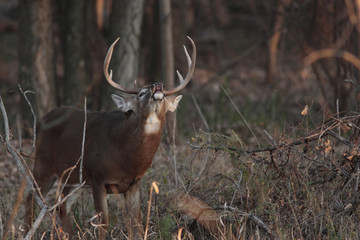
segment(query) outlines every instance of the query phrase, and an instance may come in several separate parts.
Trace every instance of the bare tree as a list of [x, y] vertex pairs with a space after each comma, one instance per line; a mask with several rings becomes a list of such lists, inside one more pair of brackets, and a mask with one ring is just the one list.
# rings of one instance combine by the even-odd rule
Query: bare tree
[[278, 0], [277, 7], [273, 29], [273, 33], [269, 41], [268, 52], [269, 50], [269, 59], [267, 65], [267, 73], [266, 78], [267, 82], [271, 83], [272, 84], [276, 84], [275, 80], [278, 74], [278, 67], [277, 60], [279, 44], [281, 36], [283, 29], [285, 14], [286, 7], [287, 7], [291, 4], [291, 0]]
[[[174, 88], [174, 59], [173, 44], [172, 25], [171, 4], [171, 0], [160, 0], [159, 4], [160, 12], [159, 10], [160, 15], [161, 31], [161, 45], [162, 47], [161, 52], [162, 74], [162, 80], [168, 88]], [[168, 136], [169, 143], [173, 143], [175, 135], [175, 127], [174, 129], [175, 118], [174, 113], [167, 112], [167, 119], [167, 123], [166, 121]]]
[[[309, 54], [314, 51], [329, 48], [335, 48], [352, 52], [357, 48], [357, 43], [353, 43], [352, 36], [357, 35], [353, 29], [352, 17], [343, 1], [327, 0], [319, 0], [310, 4], [312, 17], [311, 15], [312, 22], [306, 30], [306, 34], [305, 52]], [[345, 111], [348, 105], [351, 89], [351, 85], [343, 80], [350, 78], [352, 73], [350, 64], [341, 58], [335, 56], [331, 58], [322, 59], [312, 64], [312, 68], [316, 76], [316, 79], [324, 99], [325, 110], [330, 114], [338, 111]], [[353, 5], [351, 1], [344, 1], [349, 4]], [[351, 5], [350, 9], [355, 8]]]
[[[39, 115], [43, 115], [56, 106], [54, 84], [55, 80], [54, 67], [54, 61], [52, 23], [51, 4], [51, 0], [35, 0], [33, 1], [21, 0], [19, 5], [20, 7], [20, 21], [19, 54], [19, 81], [24, 90], [31, 89], [36, 90], [36, 102], [38, 113]], [[22, 113], [26, 115], [23, 117], [27, 120], [32, 118], [25, 101], [22, 105]]]
[[87, 77], [85, 66], [86, 57], [85, 54], [86, 45], [85, 36], [85, 31], [86, 9], [87, 1], [83, 0], [75, 1], [68, 0], [70, 1], [65, 1], [65, 11], [62, 13], [65, 18], [65, 30], [63, 33], [64, 57], [64, 68], [65, 72], [64, 79], [64, 97], [63, 102], [68, 105], [74, 105], [75, 103], [82, 102], [82, 97], [84, 94]]
[[[144, 0], [125, 0], [123, 1], [113, 1], [112, 6], [112, 10], [110, 18], [110, 31], [111, 33], [110, 42], [120, 36], [119, 47], [115, 48], [113, 61], [112, 65], [115, 67], [110, 67], [114, 70], [113, 79], [125, 86], [133, 86], [138, 74], [140, 47], [141, 28], [144, 11]], [[110, 88], [107, 89], [103, 95], [104, 99], [105, 108], [116, 107], [108, 101]]]

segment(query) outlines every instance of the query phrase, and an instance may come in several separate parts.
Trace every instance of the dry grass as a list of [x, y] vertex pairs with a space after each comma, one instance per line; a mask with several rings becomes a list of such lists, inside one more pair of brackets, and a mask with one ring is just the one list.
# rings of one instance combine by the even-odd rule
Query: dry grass
[[[264, 148], [259, 148], [255, 140], [253, 144], [245, 143], [240, 136], [234, 132], [227, 135], [199, 131], [192, 136], [191, 141], [169, 150], [164, 144], [159, 149], [152, 166], [142, 180], [142, 209], [144, 226], [148, 219], [149, 223], [147, 239], [176, 239], [180, 233], [182, 239], [356, 239], [360, 237], [359, 220], [360, 216], [359, 197], [360, 164], [359, 133], [360, 115], [356, 112], [340, 118], [333, 118], [310, 129], [307, 116], [303, 116], [302, 122], [296, 127], [283, 131], [274, 131], [259, 137], [259, 143]], [[0, 229], [3, 233], [5, 223], [9, 220], [21, 183], [21, 178], [9, 154], [1, 146], [0, 157], [1, 196], [0, 201], [1, 222]], [[84, 189], [78, 196], [71, 213], [80, 239], [96, 239], [97, 228], [94, 209], [90, 190]], [[109, 239], [126, 239], [127, 234], [122, 217], [122, 200], [120, 196], [113, 195], [109, 197], [110, 222]], [[47, 215], [38, 229], [35, 239], [49, 239], [53, 231], [57, 240], [57, 232], [61, 231], [57, 222]], [[24, 215], [23, 203], [13, 223], [8, 239], [21, 239]], [[160, 191], [160, 195], [153, 195], [149, 218], [144, 214], [148, 211], [149, 190], [153, 181], [157, 181]], [[54, 201], [56, 187], [45, 200], [50, 203]], [[32, 143], [24, 141], [24, 147]], [[198, 211], [199, 206], [207, 211]], [[52, 230], [55, 226], [57, 231]]]

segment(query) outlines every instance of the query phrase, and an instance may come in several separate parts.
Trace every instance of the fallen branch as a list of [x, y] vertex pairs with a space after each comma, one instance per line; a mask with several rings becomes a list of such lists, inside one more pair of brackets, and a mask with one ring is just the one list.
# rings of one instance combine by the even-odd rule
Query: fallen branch
[[227, 206], [222, 206], [224, 207], [219, 207], [215, 209], [218, 210], [229, 211], [233, 213], [234, 213], [247, 217], [253, 221], [255, 223], [267, 233], [271, 235], [271, 231], [269, 228], [261, 219], [254, 215], [250, 213], [245, 212], [233, 207]]
[[[355, 146], [348, 140], [333, 131], [335, 129], [342, 125], [346, 124], [350, 127], [357, 127], [353, 124], [349, 123], [349, 121], [354, 120], [360, 120], [360, 115], [355, 115], [353, 116], [346, 116], [340, 119], [334, 118], [326, 124], [323, 130], [324, 126], [321, 126], [321, 131], [314, 133], [310, 135], [294, 141], [289, 143], [281, 143], [274, 146], [249, 150], [245, 150], [246, 153], [253, 155], [257, 153], [264, 152], [271, 152], [281, 149], [288, 149], [294, 146], [305, 144], [318, 140], [328, 135], [336, 139], [352, 149]], [[225, 150], [239, 154], [245, 152], [241, 149], [237, 149], [233, 147], [225, 146], [217, 146], [216, 144], [212, 144], [205, 142], [201, 145], [195, 145], [188, 142], [187, 143], [189, 146], [195, 149], [211, 149], [215, 151], [223, 151]]]

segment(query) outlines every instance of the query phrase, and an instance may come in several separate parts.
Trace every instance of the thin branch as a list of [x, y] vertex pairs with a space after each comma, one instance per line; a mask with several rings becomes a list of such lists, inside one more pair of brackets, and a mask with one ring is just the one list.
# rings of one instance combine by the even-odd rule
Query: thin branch
[[253, 221], [261, 228], [267, 232], [269, 234], [271, 234], [271, 230], [269, 228], [261, 219], [254, 215], [250, 213], [244, 212], [234, 207], [227, 206], [223, 206], [221, 207], [215, 208], [215, 210], [219, 210], [228, 211], [247, 217]]
[[49, 212], [53, 210], [57, 207], [64, 203], [67, 199], [71, 197], [74, 193], [84, 186], [86, 182], [82, 182], [82, 183], [77, 185], [73, 190], [60, 200], [54, 205], [50, 207], [49, 208], [48, 210]]
[[[286, 149], [295, 146], [308, 143], [314, 141], [318, 140], [321, 138], [329, 135], [338, 140], [344, 144], [352, 148], [354, 147], [352, 143], [348, 140], [334, 132], [333, 130], [337, 128], [341, 124], [343, 124], [350, 120], [355, 120], [360, 118], [360, 115], [354, 116], [347, 116], [340, 119], [335, 118], [327, 125], [325, 129], [305, 137], [299, 139], [289, 143], [285, 143], [279, 144], [275, 146], [250, 150], [244, 150], [249, 154], [253, 154], [263, 152], [272, 152], [279, 149]], [[224, 148], [210, 145], [210, 144], [205, 142], [205, 144], [201, 146], [194, 145], [188, 142], [186, 143], [194, 149], [212, 149], [216, 151], [224, 150]], [[226, 150], [240, 154], [243, 151], [238, 149], [226, 146]]]
[[82, 146], [80, 160], [79, 177], [79, 183], [82, 183], [82, 173], [83, 167], [84, 149], [86, 133], [87, 119], [87, 106], [86, 108], [87, 103], [87, 99], [85, 96], [84, 107], [84, 122], [83, 131]]
[[79, 185], [62, 199], [55, 204], [51, 208], [46, 205], [41, 193], [40, 189], [35, 180], [24, 160], [18, 152], [12, 145], [10, 142], [10, 132], [8, 119], [6, 111], [1, 95], [0, 96], [0, 108], [3, 115], [5, 132], [5, 136], [4, 138], [7, 151], [10, 153], [15, 161], [18, 168], [20, 172], [26, 179], [26, 185], [29, 190], [34, 189], [35, 184], [35, 198], [36, 202], [42, 209], [34, 223], [32, 227], [23, 240], [31, 239], [42, 221], [46, 213], [48, 213], [57, 207], [62, 204], [73, 194], [85, 184], [85, 182]]
[[321, 59], [326, 58], [333, 58], [338, 57], [336, 58], [341, 58], [346, 61], [351, 63], [352, 64], [358, 69], [360, 70], [360, 59], [356, 56], [351, 53], [350, 52], [337, 49], [327, 48], [329, 49], [323, 49], [315, 51], [311, 53], [307, 56], [305, 57], [304, 62], [306, 66], [310, 66], [313, 63]]
[[[12, 145], [11, 146], [10, 139], [10, 132], [8, 119], [6, 111], [1, 95], [0, 96], [0, 108], [3, 115], [5, 132], [5, 138], [6, 148], [7, 150], [12, 156], [15, 161], [17, 166], [19, 170], [22, 175], [27, 175], [26, 181], [27, 183], [27, 188], [29, 189], [33, 189], [33, 184], [31, 180], [28, 176], [28, 174], [30, 171], [27, 166], [28, 165], [22, 164], [23, 160], [21, 157]], [[36, 194], [35, 193], [35, 198], [38, 204], [42, 207], [44, 206], [44, 202], [40, 195]], [[35, 192], [38, 193], [38, 191]]]
[[48, 213], [48, 209], [47, 205], [44, 205], [42, 208], [42, 209], [37, 218], [32, 227], [27, 234], [24, 239], [24, 240], [28, 240], [32, 239], [32, 238], [35, 233], [35, 232], [39, 226], [45, 216], [46, 213]]
[[33, 108], [32, 105], [27, 97], [26, 93], [31, 93], [35, 94], [35, 92], [31, 91], [28, 90], [24, 92], [22, 89], [20, 84], [18, 84], [18, 87], [20, 91], [24, 97], [24, 98], [29, 106], [30, 109], [33, 117], [33, 142], [32, 146], [34, 150], [35, 149], [36, 137], [36, 125], [37, 119]]
[[198, 104], [196, 99], [192, 93], [191, 96], [195, 105], [196, 109], [199, 114], [200, 117], [205, 127], [207, 132], [211, 131], [210, 130], [208, 123], [205, 117]]
[[260, 144], [257, 137], [256, 136], [252, 130], [250, 126], [236, 105], [228, 93], [222, 85], [220, 85], [224, 92], [227, 96], [240, 116], [243, 120], [246, 125], [256, 140], [259, 147], [260, 149]]

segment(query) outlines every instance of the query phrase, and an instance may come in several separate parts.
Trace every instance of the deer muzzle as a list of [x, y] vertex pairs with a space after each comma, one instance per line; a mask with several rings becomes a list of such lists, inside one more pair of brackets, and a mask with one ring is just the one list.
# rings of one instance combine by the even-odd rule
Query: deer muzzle
[[153, 84], [153, 96], [152, 96], [154, 100], [162, 100], [164, 97], [165, 96], [163, 92], [164, 88], [163, 84], [161, 83], [157, 83]]

